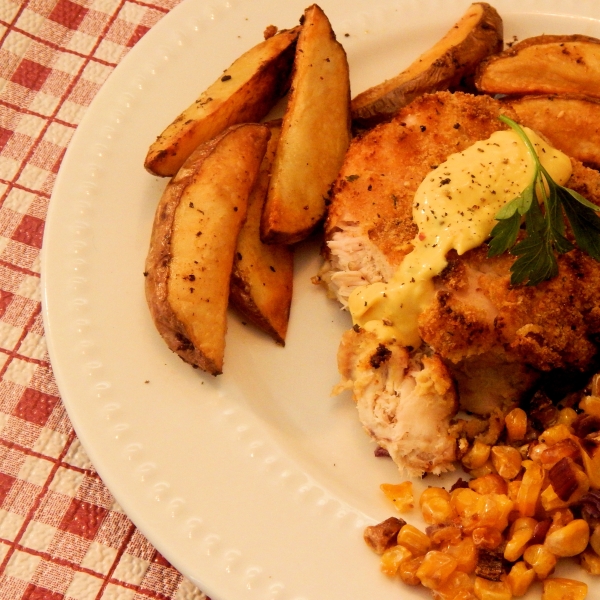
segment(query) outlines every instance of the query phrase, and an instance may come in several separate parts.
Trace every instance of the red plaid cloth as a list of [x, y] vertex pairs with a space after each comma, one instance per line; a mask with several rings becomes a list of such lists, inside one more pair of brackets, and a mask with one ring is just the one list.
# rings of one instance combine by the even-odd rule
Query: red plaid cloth
[[199, 600], [207, 597], [169, 565], [130, 522], [98, 477], [74, 433], [59, 396], [48, 359], [40, 311], [40, 281], [39, 260], [44, 224], [52, 187], [68, 142], [96, 92], [127, 52], [178, 0], [135, 1], [131, 0], [0, 0], [0, 578], [0, 600], [139, 600], [146, 599]]

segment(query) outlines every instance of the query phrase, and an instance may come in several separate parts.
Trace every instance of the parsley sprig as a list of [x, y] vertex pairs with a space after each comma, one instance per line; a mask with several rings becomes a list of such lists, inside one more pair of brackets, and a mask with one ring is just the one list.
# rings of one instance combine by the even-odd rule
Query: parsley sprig
[[[533, 145], [522, 128], [510, 118], [503, 115], [498, 118], [515, 131], [524, 143], [535, 164], [533, 179], [521, 194], [506, 204], [495, 216], [498, 221], [491, 233], [488, 257], [496, 256], [508, 251], [518, 257], [511, 267], [511, 284], [536, 285], [545, 280], [555, 277], [558, 273], [556, 254], [570, 251], [575, 247], [565, 236], [565, 215], [574, 236], [577, 246], [595, 259], [600, 261], [600, 219], [596, 213], [600, 208], [587, 200], [574, 190], [558, 185], [551, 177], [540, 161]], [[524, 215], [526, 237], [516, 244]], [[537, 194], [542, 202], [537, 201]]]

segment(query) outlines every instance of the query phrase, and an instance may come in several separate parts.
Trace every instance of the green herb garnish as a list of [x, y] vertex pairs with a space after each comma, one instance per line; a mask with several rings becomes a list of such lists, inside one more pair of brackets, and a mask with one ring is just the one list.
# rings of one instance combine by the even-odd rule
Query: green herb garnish
[[[558, 273], [558, 265], [555, 253], [567, 253], [575, 247], [565, 236], [565, 215], [573, 233], [577, 246], [596, 260], [600, 261], [600, 219], [596, 213], [600, 208], [587, 200], [574, 190], [558, 185], [551, 177], [540, 161], [533, 145], [522, 128], [508, 117], [502, 115], [498, 118], [513, 129], [524, 143], [535, 164], [533, 179], [521, 194], [506, 204], [495, 216], [498, 221], [491, 233], [488, 257], [496, 256], [508, 251], [518, 257], [511, 268], [511, 284], [536, 285], [545, 280], [555, 277]], [[526, 238], [516, 243], [523, 215], [525, 219]], [[535, 197], [539, 193], [542, 203]]]

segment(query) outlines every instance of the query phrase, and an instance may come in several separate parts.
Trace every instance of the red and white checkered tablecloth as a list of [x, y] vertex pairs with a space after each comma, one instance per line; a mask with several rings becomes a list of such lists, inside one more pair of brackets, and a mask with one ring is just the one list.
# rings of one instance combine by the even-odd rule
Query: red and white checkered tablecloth
[[97, 91], [126, 53], [179, 0], [0, 0], [0, 600], [197, 600], [207, 598], [162, 558], [127, 518], [98, 477], [74, 433], [59, 396], [46, 349], [40, 303], [40, 254], [44, 225], [52, 188], [69, 140]]

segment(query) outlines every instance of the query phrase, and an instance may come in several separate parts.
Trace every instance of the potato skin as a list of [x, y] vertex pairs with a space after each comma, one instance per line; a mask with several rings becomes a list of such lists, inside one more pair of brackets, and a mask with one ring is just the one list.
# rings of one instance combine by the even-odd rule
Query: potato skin
[[285, 345], [293, 288], [293, 251], [289, 246], [280, 244], [264, 244], [260, 239], [260, 228], [261, 214], [269, 184], [270, 173], [281, 131], [281, 121], [268, 123], [271, 135], [259, 175], [248, 201], [247, 217], [238, 237], [231, 278], [230, 302], [243, 316], [275, 340], [280, 345]]
[[[485, 2], [473, 3], [461, 18], [437, 44], [423, 54], [404, 71], [395, 77], [365, 91], [354, 98], [351, 105], [353, 123], [360, 128], [367, 128], [391, 119], [398, 111], [422, 94], [445, 90], [458, 85], [463, 77], [475, 72], [477, 65], [486, 57], [502, 50], [503, 42], [503, 25], [501, 17], [493, 7]], [[453, 38], [458, 37], [466, 27], [464, 40], [454, 42]], [[423, 64], [428, 66], [423, 71]]]
[[[229, 292], [229, 279], [238, 231], [245, 217], [247, 198], [254, 183], [270, 134], [266, 126], [255, 124], [244, 124], [231, 127], [209, 142], [200, 146], [188, 159], [167, 186], [156, 210], [145, 271], [145, 287], [147, 302], [155, 325], [170, 349], [185, 361], [214, 375], [222, 373], [227, 304]], [[206, 300], [206, 305], [212, 313], [207, 315], [205, 306], [199, 308], [199, 321], [190, 320], [185, 322], [177, 316], [177, 306], [173, 306], [173, 299], [170, 288], [174, 235], [182, 235], [174, 229], [177, 211], [183, 198], [188, 202], [190, 190], [202, 187], [202, 182], [214, 176], [209, 169], [203, 169], [209, 160], [225, 161], [228, 157], [219, 155], [224, 139], [246, 127], [244, 142], [247, 157], [242, 165], [242, 182], [237, 188], [245, 198], [235, 198], [240, 210], [231, 211], [230, 223], [221, 231], [204, 231], [212, 246], [204, 255], [200, 253], [197, 258], [197, 278], [209, 278], [203, 282], [198, 281], [207, 291], [212, 304]], [[223, 254], [222, 267], [230, 270], [215, 269], [210, 257], [210, 252]], [[198, 198], [198, 208], [200, 209], [202, 198]], [[208, 339], [203, 339], [202, 330]], [[197, 294], [198, 301], [203, 299]]]

